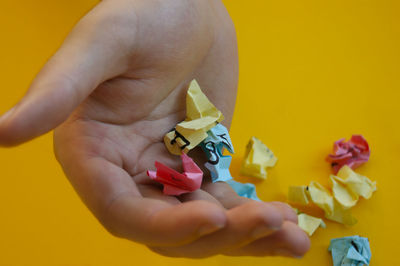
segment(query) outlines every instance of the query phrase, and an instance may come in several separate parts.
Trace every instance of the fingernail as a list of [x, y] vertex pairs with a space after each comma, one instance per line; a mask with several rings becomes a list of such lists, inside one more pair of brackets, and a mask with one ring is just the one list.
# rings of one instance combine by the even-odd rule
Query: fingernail
[[198, 231], [198, 235], [204, 235], [209, 234], [223, 228], [225, 226], [222, 224], [209, 224], [202, 226]]
[[279, 227], [272, 227], [260, 226], [256, 228], [255, 228], [252, 233], [252, 238], [257, 239], [265, 236], [271, 234], [271, 233], [280, 229]]

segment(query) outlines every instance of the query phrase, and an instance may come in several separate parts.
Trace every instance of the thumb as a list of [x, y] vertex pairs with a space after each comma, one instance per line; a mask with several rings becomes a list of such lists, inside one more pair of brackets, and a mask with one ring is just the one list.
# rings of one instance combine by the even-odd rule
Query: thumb
[[127, 48], [116, 41], [113, 22], [112, 13], [109, 8], [100, 4], [82, 19], [66, 39], [61, 47], [46, 64], [34, 80], [25, 96], [10, 110], [0, 118], [0, 146], [12, 146], [17, 145], [50, 131], [67, 119], [74, 109], [101, 83], [122, 73], [126, 65], [123, 61], [128, 51], [122, 51]]

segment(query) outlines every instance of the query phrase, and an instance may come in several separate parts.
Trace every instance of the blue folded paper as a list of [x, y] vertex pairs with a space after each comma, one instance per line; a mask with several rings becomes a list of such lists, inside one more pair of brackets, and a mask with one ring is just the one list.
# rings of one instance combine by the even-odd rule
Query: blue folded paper
[[229, 170], [230, 165], [232, 157], [228, 155], [223, 156], [223, 149], [226, 148], [229, 152], [233, 154], [234, 150], [233, 145], [230, 138], [228, 130], [221, 124], [217, 124], [217, 125], [208, 131], [207, 130], [208, 137], [201, 142], [201, 147], [206, 154], [208, 160], [205, 166], [211, 173], [212, 182], [216, 182], [221, 181], [228, 183], [235, 191], [238, 195], [244, 197], [259, 201], [260, 201], [256, 194], [255, 185], [248, 183], [243, 183], [237, 182], [233, 180]]
[[233, 180], [228, 180], [230, 181], [226, 181], [235, 191], [238, 195], [244, 197], [258, 201], [262, 201], [257, 197], [255, 185], [250, 183], [243, 183], [237, 182]]
[[208, 163], [210, 162], [205, 163], [205, 167], [210, 171], [212, 180], [213, 182], [222, 181], [227, 181], [232, 179], [229, 168], [232, 158], [231, 156], [223, 156], [219, 158], [219, 162], [218, 164], [214, 164]]
[[230, 153], [234, 153], [233, 145], [230, 138], [228, 130], [222, 124], [218, 124], [207, 132], [208, 137], [200, 143], [203, 150], [207, 154], [208, 161], [204, 166], [211, 172], [212, 182], [222, 181], [226, 181], [232, 179], [229, 168], [232, 158], [231, 156], [223, 156], [223, 149], [226, 148]]
[[364, 237], [362, 237], [355, 235], [357, 236], [352, 236], [332, 239], [328, 250], [331, 252], [334, 266], [356, 266], [369, 265], [371, 257], [371, 252], [368, 239]]

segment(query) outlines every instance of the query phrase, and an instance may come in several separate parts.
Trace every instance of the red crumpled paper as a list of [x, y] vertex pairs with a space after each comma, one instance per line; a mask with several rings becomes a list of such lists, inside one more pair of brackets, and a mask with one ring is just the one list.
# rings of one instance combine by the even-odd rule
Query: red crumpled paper
[[179, 195], [190, 192], [194, 191], [200, 188], [202, 182], [203, 172], [189, 156], [182, 152], [181, 158], [183, 166], [184, 172], [180, 173], [157, 161], [155, 162], [155, 166], [158, 171], [147, 171], [147, 175], [153, 180], [160, 182], [164, 185], [163, 193], [166, 195]]
[[329, 154], [326, 159], [331, 164], [333, 172], [336, 174], [342, 166], [347, 165], [351, 168], [354, 169], [358, 167], [369, 160], [370, 152], [369, 146], [365, 138], [361, 135], [353, 135], [349, 141], [345, 143], [345, 139], [343, 138], [335, 142], [333, 148], [333, 154]]

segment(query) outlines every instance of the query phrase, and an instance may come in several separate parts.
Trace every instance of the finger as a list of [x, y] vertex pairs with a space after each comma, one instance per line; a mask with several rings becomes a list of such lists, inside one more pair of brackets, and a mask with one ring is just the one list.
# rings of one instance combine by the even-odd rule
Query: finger
[[279, 208], [281, 212], [287, 221], [291, 221], [296, 224], [298, 223], [298, 218], [296, 212], [292, 209], [294, 208], [290, 207], [288, 204], [281, 202], [276, 201], [272, 202], [268, 202], [278, 208]]
[[280, 229], [283, 221], [281, 213], [273, 205], [260, 202], [253, 201], [232, 209], [227, 212], [227, 223], [224, 228], [211, 234], [205, 236], [189, 244], [179, 247], [152, 247], [153, 250], [164, 255], [175, 257], [193, 257], [195, 258], [211, 256], [217, 254], [226, 252], [232, 249], [237, 248], [258, 239], [266, 236]]
[[[202, 189], [209, 193], [219, 201], [220, 201], [223, 206], [228, 209], [250, 202], [252, 200], [244, 197], [238, 196], [236, 192], [232, 188], [230, 185], [224, 182], [217, 182], [215, 183], [207, 183], [203, 184]], [[292, 221], [297, 224], [297, 215], [292, 208], [288, 205], [284, 203], [280, 202], [269, 202], [279, 209], [283, 216], [284, 220]]]
[[202, 189], [210, 194], [220, 202], [225, 208], [230, 209], [249, 202], [253, 200], [251, 200], [247, 198], [238, 196], [238, 194], [234, 191], [230, 185], [224, 182], [216, 182], [214, 183], [208, 182], [203, 184]]
[[114, 24], [108, 25], [105, 20], [103, 12], [107, 5], [106, 1], [98, 6], [80, 21], [65, 41], [57, 53], [50, 59], [37, 76], [31, 85], [27, 93], [20, 102], [15, 105], [11, 110], [0, 118], [0, 145], [10, 146], [19, 144], [47, 132], [63, 122], [80, 103], [102, 82], [121, 73], [126, 65], [121, 58], [124, 52], [119, 43], [110, 37]]
[[181, 204], [166, 206], [165, 202], [158, 200], [139, 198], [128, 195], [117, 199], [108, 209], [107, 221], [105, 225], [114, 235], [152, 246], [179, 246], [193, 241], [202, 236], [219, 230], [225, 226], [226, 220], [225, 213], [223, 209], [212, 203], [201, 201], [193, 201]]
[[282, 229], [269, 236], [255, 241], [246, 246], [226, 252], [225, 255], [236, 256], [270, 256], [274, 255], [281, 256], [297, 257], [301, 257], [309, 250], [310, 246], [310, 239], [303, 230], [293, 223], [289, 221], [283, 222]]
[[199, 200], [207, 201], [215, 204], [223, 208], [223, 205], [216, 199], [211, 195], [205, 191], [199, 189], [190, 193], [186, 193], [179, 196], [179, 198], [182, 202], [186, 202], [190, 201]]

